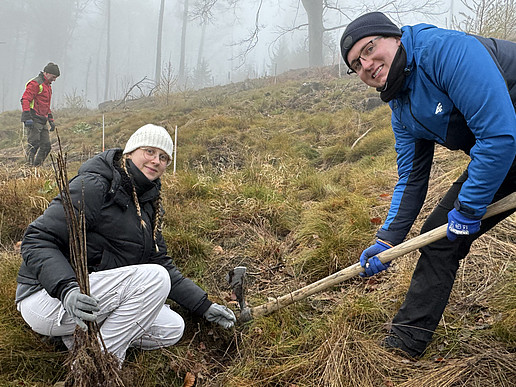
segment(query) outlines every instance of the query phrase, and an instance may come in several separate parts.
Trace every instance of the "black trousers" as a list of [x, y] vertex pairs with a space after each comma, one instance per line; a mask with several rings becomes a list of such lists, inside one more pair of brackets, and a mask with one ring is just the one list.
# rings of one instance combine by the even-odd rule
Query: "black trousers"
[[[467, 255], [474, 240], [515, 211], [511, 210], [489, 218], [481, 222], [480, 231], [474, 235], [459, 237], [453, 242], [449, 241], [446, 237], [420, 249], [421, 254], [412, 277], [411, 283], [404, 302], [393, 320], [391, 330], [400, 337], [406, 346], [422, 354], [430, 341], [448, 302], [460, 261]], [[420, 233], [425, 232], [447, 223], [447, 213], [454, 208], [454, 203], [457, 198], [461, 188], [468, 176], [466, 170], [452, 186], [424, 223]], [[493, 203], [516, 191], [516, 159], [494, 198]]]
[[48, 155], [51, 149], [51, 144], [50, 140], [49, 131], [47, 128], [46, 123], [43, 124], [36, 120], [34, 120], [34, 124], [31, 128], [27, 128], [27, 160], [29, 165], [40, 166], [44, 161]]

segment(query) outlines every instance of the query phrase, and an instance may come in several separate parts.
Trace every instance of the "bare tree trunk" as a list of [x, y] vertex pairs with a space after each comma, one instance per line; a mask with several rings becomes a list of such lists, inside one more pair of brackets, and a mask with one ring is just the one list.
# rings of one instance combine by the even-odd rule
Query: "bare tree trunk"
[[204, 46], [206, 27], [207, 23], [205, 23], [203, 22], [202, 26], [201, 39], [200, 39], [198, 55], [197, 62], [197, 67], [198, 69], [201, 67], [203, 56]]
[[164, 12], [165, 0], [161, 0], [160, 10], [159, 15], [158, 29], [157, 40], [156, 59], [155, 70], [155, 84], [158, 85], [160, 84], [161, 70], [161, 54], [162, 40], [163, 20]]
[[88, 93], [89, 89], [88, 87], [89, 79], [91, 68], [92, 60], [92, 56], [90, 56], [88, 62], [87, 68], [85, 76], [85, 85], [83, 95], [85, 106], [88, 107], [88, 102], [87, 104], [88, 98]]
[[110, 71], [110, 42], [111, 38], [110, 33], [110, 23], [111, 25], [110, 16], [111, 4], [111, 0], [107, 0], [107, 36], [106, 59], [106, 66], [105, 84], [104, 101], [107, 101], [109, 93]]
[[316, 67], [324, 65], [323, 56], [323, 35], [324, 31], [323, 22], [323, 0], [302, 0], [303, 7], [305, 8], [308, 17], [309, 31], [309, 67]]
[[[101, 53], [101, 48], [102, 46], [100, 40], [98, 46], [97, 55], [95, 56], [96, 60], [96, 62], [95, 69], [96, 67], [95, 76], [95, 84], [96, 102], [97, 106], [101, 101], [100, 92], [100, 78], [99, 74], [101, 74], [101, 67], [100, 63]], [[99, 40], [103, 39], [101, 37]]]
[[188, 0], [184, 0], [183, 23], [182, 28], [180, 56], [180, 62], [178, 74], [178, 79], [182, 85], [185, 80], [185, 50], [186, 34], [188, 19]]

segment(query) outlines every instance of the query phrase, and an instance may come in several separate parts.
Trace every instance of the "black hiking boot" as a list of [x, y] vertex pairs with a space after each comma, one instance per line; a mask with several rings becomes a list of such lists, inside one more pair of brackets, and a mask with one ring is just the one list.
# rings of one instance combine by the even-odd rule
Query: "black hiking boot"
[[419, 358], [423, 355], [424, 351], [422, 352], [407, 347], [400, 337], [395, 334], [391, 332], [388, 336], [384, 338], [380, 345], [385, 348], [405, 357], [413, 360]]

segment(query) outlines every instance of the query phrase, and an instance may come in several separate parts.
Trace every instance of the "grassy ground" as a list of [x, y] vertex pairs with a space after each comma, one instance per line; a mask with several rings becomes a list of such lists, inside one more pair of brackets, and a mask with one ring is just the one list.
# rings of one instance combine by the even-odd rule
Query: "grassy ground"
[[[206, 289], [213, 300], [239, 310], [224, 279], [227, 272], [238, 264], [249, 267], [248, 301], [253, 307], [355, 263], [362, 249], [369, 245], [378, 226], [376, 218], [385, 218], [396, 173], [389, 110], [385, 105], [368, 111], [378, 97], [349, 77], [337, 78], [332, 68], [310, 72], [297, 71], [278, 79], [263, 79], [200, 91], [176, 94], [167, 100], [134, 101], [105, 113], [105, 147], [123, 147], [129, 135], [141, 125], [150, 122], [178, 128], [177, 174], [168, 173], [163, 180], [166, 214], [164, 233], [171, 255], [184, 274]], [[188, 326], [181, 342], [173, 347], [151, 352], [131, 351], [122, 371], [133, 386], [184, 386], [192, 376], [198, 386], [510, 386], [516, 376], [516, 270], [514, 248], [516, 225], [514, 219], [505, 221], [476, 242], [468, 258], [463, 262], [447, 309], [424, 358], [414, 362], [383, 350], [378, 344], [404, 298], [417, 257], [415, 252], [397, 260], [387, 272], [367, 280], [357, 277], [272, 314], [226, 331], [195, 317], [173, 305], [184, 317]], [[2, 166], [0, 170], [0, 245], [0, 386], [48, 386], [64, 379], [66, 354], [59, 346], [46, 342], [26, 326], [13, 303], [20, 257], [16, 245], [28, 223], [41, 213], [57, 191], [50, 163], [36, 171], [23, 166], [19, 111], [0, 114]], [[77, 112], [56, 112], [59, 133], [69, 159], [69, 176], [73, 176], [81, 162], [102, 149], [102, 113], [95, 111]], [[426, 215], [466, 165], [466, 159], [438, 147], [427, 202], [410, 235], [415, 236]]]

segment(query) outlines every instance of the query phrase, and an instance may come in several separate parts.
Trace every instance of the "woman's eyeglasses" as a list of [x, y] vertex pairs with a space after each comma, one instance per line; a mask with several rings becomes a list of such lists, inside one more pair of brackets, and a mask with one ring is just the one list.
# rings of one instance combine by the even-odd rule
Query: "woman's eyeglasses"
[[377, 45], [376, 45], [375, 41], [383, 37], [379, 36], [367, 42], [367, 43], [362, 49], [359, 54], [359, 56], [350, 63], [350, 67], [347, 72], [348, 76], [353, 73], [358, 73], [362, 69], [362, 65], [361, 61], [370, 57], [375, 51]]
[[167, 154], [163, 153], [158, 153], [161, 151], [159, 150], [154, 148], [150, 148], [140, 147], [140, 148], [143, 152], [144, 156], [146, 160], [150, 161], [154, 160], [158, 155], [159, 159], [159, 162], [167, 166], [171, 164], [171, 160]]

